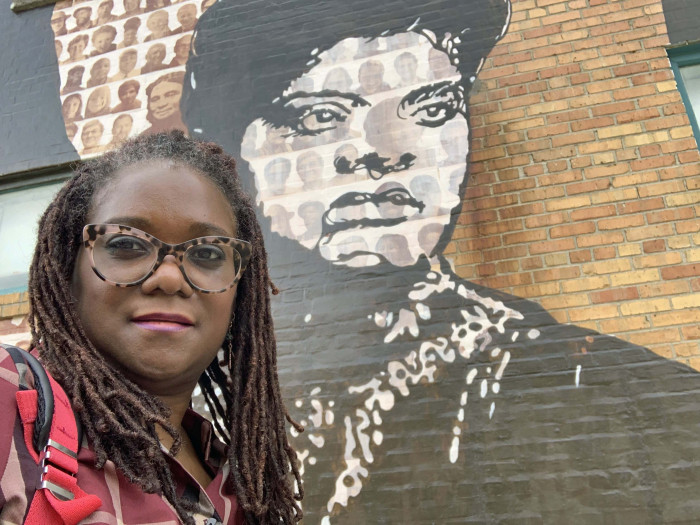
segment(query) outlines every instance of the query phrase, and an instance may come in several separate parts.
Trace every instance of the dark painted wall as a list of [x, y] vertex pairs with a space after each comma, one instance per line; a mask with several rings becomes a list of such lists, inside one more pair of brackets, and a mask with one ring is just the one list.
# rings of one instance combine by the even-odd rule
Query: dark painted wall
[[700, 40], [700, 3], [696, 0], [663, 0], [662, 3], [670, 40], [671, 44], [679, 44], [687, 41], [691, 42]]
[[3, 2], [0, 8], [0, 99], [0, 176], [60, 164], [79, 159], [75, 149], [67, 139], [60, 109], [59, 90], [59, 75], [50, 24], [53, 6], [36, 9], [19, 14], [12, 13], [7, 2]]

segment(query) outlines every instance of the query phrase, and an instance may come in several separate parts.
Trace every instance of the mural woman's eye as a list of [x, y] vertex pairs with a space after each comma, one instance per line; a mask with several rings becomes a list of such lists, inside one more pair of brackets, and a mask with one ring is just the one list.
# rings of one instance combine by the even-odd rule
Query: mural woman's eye
[[428, 127], [439, 127], [455, 117], [463, 105], [461, 94], [454, 84], [444, 83], [443, 85], [429, 86], [413, 91], [404, 98], [399, 105], [397, 113], [400, 118], [413, 120], [416, 125]]
[[416, 123], [428, 127], [437, 127], [452, 119], [457, 114], [457, 108], [446, 101], [422, 106], [415, 110], [411, 115], [412, 117], [416, 117]]
[[310, 134], [315, 135], [335, 128], [339, 122], [344, 122], [347, 118], [348, 113], [344, 108], [325, 105], [315, 105], [304, 108], [300, 116], [296, 127], [298, 132], [302, 134]]

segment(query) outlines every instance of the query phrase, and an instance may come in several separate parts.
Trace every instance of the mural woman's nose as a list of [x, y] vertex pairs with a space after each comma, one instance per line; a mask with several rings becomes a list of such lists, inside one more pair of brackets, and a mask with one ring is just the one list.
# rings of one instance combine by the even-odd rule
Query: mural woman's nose
[[409, 119], [399, 118], [398, 110], [401, 99], [396, 97], [379, 102], [368, 111], [364, 124], [365, 138], [372, 151], [377, 153], [379, 157], [388, 159], [385, 164], [393, 165], [405, 162], [407, 153], [411, 155], [414, 160], [420, 156], [420, 139], [422, 128]]

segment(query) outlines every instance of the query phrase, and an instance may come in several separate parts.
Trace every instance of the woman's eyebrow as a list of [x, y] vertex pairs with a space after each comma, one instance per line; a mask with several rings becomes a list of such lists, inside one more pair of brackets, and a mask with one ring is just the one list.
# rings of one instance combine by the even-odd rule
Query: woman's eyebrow
[[[200, 237], [216, 235], [230, 237], [232, 236], [232, 232], [214, 224], [206, 222], [195, 222], [189, 225], [190, 234], [195, 238]], [[136, 228], [149, 233], [152, 228], [152, 223], [147, 219], [141, 217], [131, 216], [116, 216], [108, 219], [103, 223], [108, 224], [119, 224]]]
[[427, 99], [429, 99], [435, 96], [440, 96], [457, 91], [459, 84], [451, 81], [445, 81], [423, 86], [412, 91], [405, 95], [402, 101], [402, 104], [415, 104]]
[[342, 92], [335, 90], [323, 90], [315, 92], [298, 91], [289, 95], [283, 96], [273, 101], [273, 104], [280, 106], [286, 106], [296, 99], [305, 98], [343, 98], [349, 100], [353, 107], [364, 106], [370, 106], [371, 104], [361, 96], [354, 93]]

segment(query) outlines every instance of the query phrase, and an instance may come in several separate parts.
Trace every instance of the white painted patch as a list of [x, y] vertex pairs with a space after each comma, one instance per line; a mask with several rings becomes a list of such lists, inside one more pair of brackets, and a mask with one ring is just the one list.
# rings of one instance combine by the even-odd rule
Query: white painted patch
[[309, 323], [311, 321], [312, 317], [313, 316], [309, 313], [307, 313], [304, 318], [304, 322], [307, 323]]
[[319, 387], [315, 387], [315, 388], [311, 390], [310, 394], [311, 396], [315, 396], [319, 394], [321, 392], [321, 388]]
[[512, 336], [511, 339], [512, 342], [515, 342], [517, 339], [519, 335], [519, 332], [517, 331], [515, 331]]
[[301, 408], [303, 404], [303, 401], [301, 399], [297, 399], [295, 402], [295, 406], [298, 408]]
[[311, 465], [315, 465], [317, 460], [316, 461], [316, 457], [309, 457], [308, 462]]
[[527, 334], [530, 339], [534, 339], [538, 337], [539, 337], [540, 333], [539, 330], [535, 329], [531, 329]]
[[492, 419], [494, 413], [495, 407], [495, 402], [492, 402], [490, 406], [489, 415], [489, 419]]
[[486, 379], [482, 379], [481, 383], [480, 384], [480, 397], [483, 398], [485, 397], [488, 391], [488, 383]]
[[575, 378], [575, 385], [578, 389], [580, 382], [580, 375], [582, 367], [581, 365], [577, 365], [576, 369]]
[[466, 406], [467, 403], [468, 393], [469, 392], [465, 391], [461, 394], [460, 401], [460, 405], [462, 406]]
[[383, 434], [380, 430], [375, 430], [372, 435], [372, 440], [376, 445], [380, 445], [383, 441]]
[[459, 446], [459, 437], [454, 436], [452, 440], [449, 452], [449, 459], [451, 463], [455, 464], [458, 458]]
[[495, 379], [500, 381], [502, 377], [506, 367], [510, 359], [510, 352], [506, 351], [503, 357], [499, 367], [495, 375]]
[[464, 420], [464, 409], [462, 408], [460, 408], [458, 412], [458, 416], [457, 417], [458, 421], [463, 422]]
[[468, 373], [466, 377], [466, 381], [467, 385], [471, 385], [476, 376], [478, 372], [477, 368], [472, 368]]
[[320, 435], [310, 434], [309, 433], [308, 437], [312, 444], [318, 448], [322, 448], [325, 444], [325, 440], [323, 436]]
[[417, 303], [415, 306], [419, 316], [422, 320], [427, 320], [431, 319], [431, 314], [430, 309], [428, 306], [421, 303]]
[[498, 382], [493, 382], [492, 385], [492, 390], [494, 394], [498, 394], [500, 390], [500, 383]]

